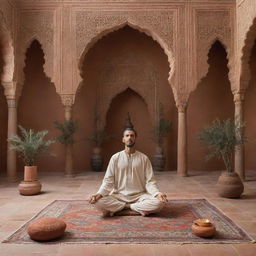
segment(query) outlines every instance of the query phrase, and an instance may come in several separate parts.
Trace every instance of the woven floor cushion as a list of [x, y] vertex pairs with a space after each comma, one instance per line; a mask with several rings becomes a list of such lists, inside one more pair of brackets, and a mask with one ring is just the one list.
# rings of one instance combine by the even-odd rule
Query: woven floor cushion
[[36, 220], [29, 224], [27, 231], [31, 239], [39, 241], [47, 241], [61, 237], [64, 233], [66, 228], [66, 223], [63, 221], [57, 218], [42, 218], [37, 220]]

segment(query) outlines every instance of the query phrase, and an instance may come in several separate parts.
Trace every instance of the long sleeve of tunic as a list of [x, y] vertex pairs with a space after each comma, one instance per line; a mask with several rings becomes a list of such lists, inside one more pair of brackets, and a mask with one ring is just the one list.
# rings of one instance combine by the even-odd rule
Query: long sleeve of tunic
[[127, 202], [131, 202], [137, 200], [141, 196], [145, 194], [149, 194], [155, 197], [159, 192], [153, 172], [153, 170], [150, 161], [147, 156], [140, 152], [136, 151], [132, 154], [128, 154], [124, 151], [121, 151], [112, 156], [111, 158], [105, 175], [101, 186], [97, 193], [105, 196], [110, 194], [122, 200]]

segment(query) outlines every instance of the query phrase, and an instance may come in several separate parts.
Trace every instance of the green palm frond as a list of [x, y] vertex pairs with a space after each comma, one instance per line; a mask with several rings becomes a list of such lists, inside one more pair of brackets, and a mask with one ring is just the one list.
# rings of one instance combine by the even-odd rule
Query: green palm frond
[[87, 140], [91, 141], [96, 145], [94, 146], [100, 147], [104, 141], [105, 141], [113, 137], [113, 136], [108, 135], [105, 130], [97, 130], [93, 132], [92, 136], [88, 137], [87, 136]]
[[159, 119], [156, 123], [152, 131], [153, 136], [152, 137], [152, 138], [155, 142], [159, 146], [163, 144], [164, 139], [167, 135], [170, 130], [171, 126], [172, 126], [172, 122], [170, 120], [166, 120], [164, 117], [163, 106], [160, 102], [159, 107]]
[[208, 154], [206, 160], [207, 160], [213, 157], [217, 157], [222, 158], [228, 171], [232, 172], [232, 168], [233, 154], [237, 148], [237, 146], [242, 145], [248, 140], [243, 134], [243, 130], [245, 126], [244, 124], [238, 121], [238, 119], [234, 120], [230, 119], [224, 120], [215, 119], [209, 127], [203, 128], [198, 136], [198, 138], [202, 145], [208, 147], [211, 152]]
[[10, 148], [17, 151], [19, 155], [23, 160], [25, 164], [25, 165], [30, 166], [34, 165], [37, 157], [43, 154], [45, 154], [48, 148], [54, 141], [52, 140], [44, 140], [44, 137], [47, 135], [48, 131], [46, 130], [35, 132], [31, 129], [27, 130], [21, 126], [19, 125], [21, 136], [17, 135], [11, 137], [7, 139], [9, 143], [10, 141], [11, 146]]
[[56, 138], [57, 141], [62, 144], [67, 145], [71, 145], [75, 143], [74, 137], [74, 133], [76, 132], [78, 126], [76, 121], [70, 120], [66, 120], [62, 123], [58, 121], [54, 121], [54, 127], [61, 131], [61, 135], [57, 137]]

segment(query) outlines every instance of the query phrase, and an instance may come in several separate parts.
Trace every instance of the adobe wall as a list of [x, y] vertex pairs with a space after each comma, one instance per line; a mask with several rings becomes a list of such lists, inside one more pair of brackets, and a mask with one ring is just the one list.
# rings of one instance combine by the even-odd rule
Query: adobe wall
[[244, 116], [246, 126], [245, 133], [248, 138], [248, 143], [246, 143], [245, 148], [245, 169], [248, 170], [255, 170], [256, 168], [255, 150], [256, 144], [256, 135], [255, 137], [256, 125], [255, 113], [256, 103], [255, 101], [256, 97], [256, 76], [255, 72], [256, 68], [256, 45], [255, 42], [251, 53], [250, 60], [249, 64], [251, 73], [251, 78], [249, 82], [249, 85], [246, 91], [245, 98], [245, 118]]
[[[106, 97], [101, 97], [99, 106], [103, 111], [103, 126], [109, 127], [111, 122], [119, 126], [121, 121], [109, 116], [108, 111], [112, 107], [112, 113], [116, 111], [114, 105], [119, 106], [123, 101], [113, 97], [127, 89], [124, 85], [127, 81], [118, 80], [118, 73], [122, 71], [119, 67], [106, 79], [97, 72], [97, 68], [93, 69], [88, 60], [105, 65], [105, 70], [116, 66], [119, 61], [117, 55], [110, 63], [101, 61], [111, 52], [110, 48], [106, 52], [97, 48], [109, 35], [114, 34], [126, 26], [147, 35], [157, 47], [147, 50], [144, 46], [142, 53], [148, 54], [149, 60], [153, 61], [164, 86], [159, 91], [159, 98], [162, 93], [164, 103], [166, 107], [166, 116], [173, 120], [177, 120], [177, 110], [173, 106], [186, 106], [189, 98], [188, 113], [188, 124], [193, 123], [188, 129], [188, 152], [194, 152], [196, 157], [190, 156], [189, 169], [205, 168], [210, 169], [220, 168], [219, 164], [213, 163], [199, 163], [203, 153], [192, 137], [205, 123], [209, 123], [220, 111], [210, 100], [206, 101], [210, 108], [215, 110], [204, 109], [198, 122], [193, 122], [200, 106], [200, 98], [208, 99], [212, 95], [221, 102], [227, 102], [222, 106], [227, 116], [233, 115], [234, 108], [231, 91], [237, 91], [248, 85], [239, 82], [239, 76], [243, 70], [239, 65], [241, 56], [250, 55], [250, 46], [245, 54], [242, 50], [248, 32], [252, 25], [256, 12], [256, 4], [250, 0], [232, 1], [204, 0], [206, 1], [190, 0], [147, 1], [146, 5], [143, 1], [108, 1], [108, 4], [99, 0], [93, 1], [71, 0], [55, 1], [9, 0], [0, 2], [0, 9], [4, 15], [9, 33], [14, 40], [15, 69], [9, 62], [8, 70], [13, 72], [4, 72], [8, 79], [14, 74], [12, 87], [7, 87], [8, 91], [21, 96], [18, 108], [18, 120], [25, 125], [41, 128], [45, 124], [50, 129], [50, 119], [64, 119], [64, 112], [61, 104], [74, 103], [73, 113], [75, 118], [81, 119], [81, 128], [76, 137], [81, 138], [85, 134], [90, 134], [93, 128], [92, 116], [96, 84], [100, 82], [103, 89], [100, 93]], [[148, 124], [153, 122], [157, 112], [154, 103], [152, 89], [147, 90], [145, 79], [141, 79], [142, 87], [130, 80], [130, 86], [135, 93], [126, 94], [130, 103], [125, 103], [119, 110], [128, 108], [132, 105], [140, 106], [142, 111], [147, 118]], [[28, 70], [24, 73], [26, 54], [27, 50], [35, 39], [40, 42], [45, 61], [41, 66], [41, 74], [37, 77]], [[224, 70], [220, 71], [207, 64], [209, 50], [216, 40], [220, 41], [226, 50], [227, 58]], [[88, 159], [92, 146], [85, 142], [75, 145], [75, 170], [88, 169]], [[36, 101], [38, 92], [32, 85], [36, 82], [40, 90], [45, 90], [45, 96], [49, 98], [49, 108], [54, 109], [48, 121], [44, 121], [44, 116], [37, 122], [37, 114], [32, 111], [31, 105], [40, 112], [43, 108], [43, 101]], [[167, 154], [170, 158], [167, 169], [176, 169], [177, 135], [177, 122], [174, 121], [173, 132], [168, 141], [166, 148]], [[53, 161], [54, 169], [59, 170], [63, 164], [64, 155], [62, 147], [56, 146], [55, 150], [61, 157]], [[153, 153], [153, 143], [144, 141], [145, 150], [150, 149], [148, 155]], [[48, 161], [42, 161], [42, 169], [49, 170]], [[114, 151], [114, 147], [106, 144], [107, 152]], [[144, 66], [145, 70], [150, 68], [147, 62]], [[249, 69], [245, 64], [246, 78]], [[247, 113], [245, 117], [250, 119], [252, 114]], [[137, 58], [128, 59], [128, 64]], [[218, 51], [217, 56], [223, 59]], [[120, 59], [125, 59], [125, 53]], [[220, 82], [216, 85], [218, 77]], [[96, 52], [93, 57], [92, 51]], [[104, 44], [102, 49], [108, 45]], [[26, 115], [30, 117], [29, 122]]]

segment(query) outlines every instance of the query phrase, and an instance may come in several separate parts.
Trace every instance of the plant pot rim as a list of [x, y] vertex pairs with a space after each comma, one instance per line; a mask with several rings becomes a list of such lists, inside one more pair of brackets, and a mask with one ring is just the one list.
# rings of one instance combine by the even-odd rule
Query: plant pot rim
[[234, 171], [230, 172], [226, 171], [223, 171], [221, 174], [221, 175], [226, 176], [240, 176]]

